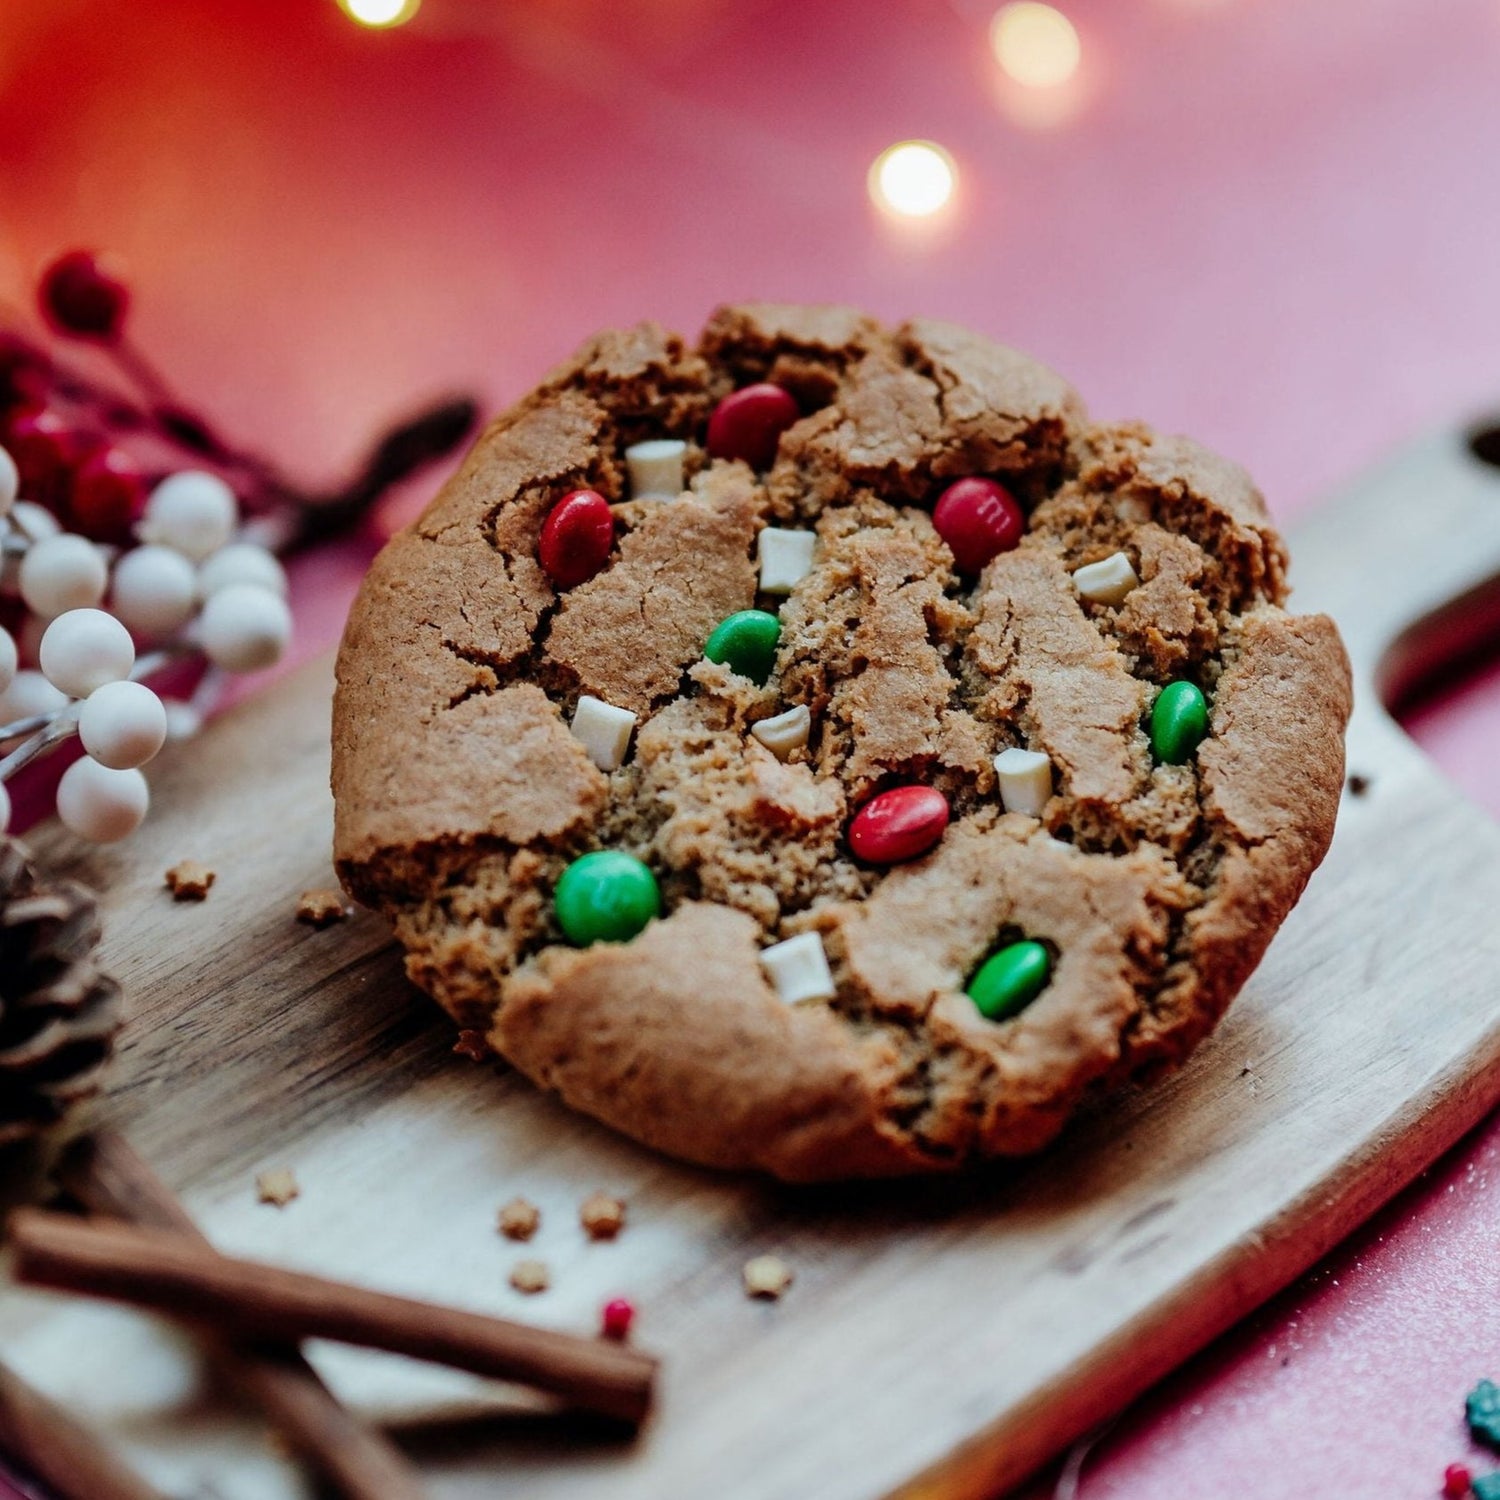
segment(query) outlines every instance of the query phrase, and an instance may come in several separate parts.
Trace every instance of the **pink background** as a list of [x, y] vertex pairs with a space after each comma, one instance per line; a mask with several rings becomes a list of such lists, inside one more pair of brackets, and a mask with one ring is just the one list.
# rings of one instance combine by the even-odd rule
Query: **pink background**
[[[1062, 0], [1082, 34], [1085, 64], [1060, 121], [1029, 126], [997, 78], [984, 39], [991, 0], [432, 0], [400, 31], [362, 32], [327, 0], [10, 0], [0, 8], [0, 301], [22, 306], [39, 263], [76, 242], [119, 251], [133, 269], [139, 340], [222, 422], [314, 479], [335, 476], [390, 413], [449, 386], [507, 400], [596, 325], [648, 315], [690, 329], [722, 298], [835, 299], [959, 319], [1040, 354], [1075, 379], [1097, 411], [1191, 431], [1251, 466], [1286, 521], [1406, 436], [1500, 402], [1500, 0]], [[1084, 1472], [1085, 1497], [1432, 1495], [1446, 1463], [1467, 1455], [1461, 1397], [1479, 1375], [1499, 1375], [1500, 1129], [1490, 1123], [1317, 1272], [1122, 1418]], [[932, 233], [896, 232], [867, 203], [864, 171], [879, 148], [908, 135], [940, 140], [958, 160], [962, 186], [949, 220]], [[1485, 679], [1427, 709], [1415, 728], [1443, 764], [1483, 805], [1500, 808], [1489, 745], [1500, 722], [1500, 693]], [[299, 565], [295, 588], [304, 654], [333, 640], [374, 537]]]

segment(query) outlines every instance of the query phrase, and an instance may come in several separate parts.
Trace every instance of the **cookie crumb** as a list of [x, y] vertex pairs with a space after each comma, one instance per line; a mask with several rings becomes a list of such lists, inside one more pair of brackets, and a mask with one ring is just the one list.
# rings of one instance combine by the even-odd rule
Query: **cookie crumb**
[[530, 1295], [545, 1291], [550, 1286], [550, 1275], [546, 1264], [539, 1260], [524, 1260], [517, 1263], [510, 1273], [509, 1280], [511, 1286], [518, 1291]]
[[511, 1240], [529, 1241], [540, 1225], [541, 1217], [539, 1209], [527, 1199], [518, 1196], [509, 1201], [500, 1208], [498, 1215], [498, 1228], [500, 1233]]
[[216, 872], [200, 862], [190, 859], [180, 861], [165, 872], [164, 881], [176, 901], [204, 901], [216, 878]]
[[352, 909], [347, 903], [341, 892], [330, 888], [320, 888], [303, 891], [297, 900], [296, 917], [298, 921], [319, 929], [325, 928], [347, 919], [352, 913]]
[[746, 1263], [742, 1272], [745, 1291], [749, 1297], [771, 1300], [779, 1299], [791, 1284], [794, 1278], [792, 1271], [778, 1256], [768, 1254], [755, 1257]]
[[596, 1240], [612, 1240], [621, 1232], [625, 1222], [626, 1206], [624, 1201], [602, 1192], [594, 1192], [580, 1205], [579, 1216], [581, 1225], [590, 1238]]
[[454, 1054], [466, 1057], [475, 1062], [484, 1062], [492, 1054], [482, 1032], [466, 1028], [460, 1031], [458, 1038], [451, 1049]]
[[1349, 776], [1347, 780], [1347, 788], [1350, 794], [1355, 797], [1364, 797], [1371, 788], [1371, 779], [1364, 775], [1356, 773]]
[[279, 1208], [286, 1206], [300, 1195], [300, 1188], [291, 1169], [279, 1168], [260, 1173], [256, 1179], [256, 1193], [259, 1202], [273, 1205]]

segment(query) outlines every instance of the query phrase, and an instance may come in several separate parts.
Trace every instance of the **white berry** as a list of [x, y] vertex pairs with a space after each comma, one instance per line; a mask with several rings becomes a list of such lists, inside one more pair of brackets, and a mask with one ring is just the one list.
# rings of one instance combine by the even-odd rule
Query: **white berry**
[[140, 825], [149, 808], [149, 788], [140, 770], [112, 770], [87, 756], [76, 761], [65, 771], [58, 784], [56, 795], [57, 812], [63, 824], [80, 837], [96, 843], [111, 843], [126, 837]]
[[9, 632], [0, 626], [0, 695], [8, 689], [16, 674], [19, 660], [16, 642]]
[[148, 543], [124, 554], [115, 565], [111, 596], [114, 613], [129, 629], [145, 636], [160, 637], [172, 634], [191, 618], [197, 606], [197, 574], [192, 563], [180, 553], [168, 547]]
[[161, 700], [151, 689], [138, 682], [123, 680], [105, 684], [94, 691], [80, 707], [78, 721], [80, 739], [86, 752], [104, 766], [114, 769], [136, 768], [150, 761], [162, 747], [167, 735], [167, 715]]
[[[17, 500], [11, 509], [8, 526], [0, 530], [0, 541], [11, 541], [17, 538], [34, 542], [44, 537], [58, 534], [61, 528], [49, 512], [31, 502]], [[19, 574], [24, 552], [7, 547], [0, 555], [0, 593], [12, 596], [19, 595]]]
[[67, 704], [67, 696], [56, 689], [41, 672], [33, 670], [19, 670], [4, 694], [0, 694], [0, 724], [56, 713]]
[[167, 477], [151, 493], [138, 531], [143, 540], [175, 548], [193, 561], [199, 563], [228, 542], [238, 518], [238, 504], [233, 490], [221, 478], [203, 471], [185, 470]]
[[259, 586], [285, 598], [288, 591], [287, 577], [281, 564], [267, 548], [250, 542], [233, 542], [216, 551], [199, 569], [198, 584], [200, 594], [204, 599], [230, 585], [243, 584]]
[[6, 515], [11, 509], [17, 498], [19, 487], [19, 476], [16, 464], [8, 451], [0, 447], [0, 516]]
[[202, 715], [191, 703], [174, 699], [164, 700], [168, 739], [175, 742], [191, 739], [199, 733], [203, 726]]
[[198, 624], [198, 637], [206, 655], [216, 665], [233, 672], [249, 672], [271, 666], [281, 657], [292, 635], [292, 618], [285, 601], [265, 589], [247, 584], [233, 584], [213, 594], [205, 603]]
[[72, 697], [85, 698], [102, 685], [128, 677], [135, 661], [134, 646], [125, 625], [108, 613], [95, 609], [74, 609], [53, 619], [42, 638], [39, 655], [41, 670], [56, 688]]
[[19, 529], [33, 542], [61, 534], [62, 527], [50, 511], [35, 502], [18, 499], [11, 508], [9, 518], [13, 527]]
[[19, 590], [28, 608], [45, 619], [51, 619], [68, 611], [96, 607], [104, 596], [107, 574], [106, 564], [98, 548], [86, 538], [71, 533], [47, 537], [34, 543], [22, 558], [19, 573]]

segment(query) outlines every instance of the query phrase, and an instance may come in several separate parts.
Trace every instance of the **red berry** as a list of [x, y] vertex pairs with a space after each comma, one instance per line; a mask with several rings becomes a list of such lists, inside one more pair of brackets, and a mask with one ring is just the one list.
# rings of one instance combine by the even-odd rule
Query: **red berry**
[[631, 1302], [625, 1299], [613, 1299], [603, 1306], [601, 1318], [601, 1330], [604, 1337], [622, 1341], [627, 1338], [635, 1315], [635, 1310]]
[[81, 458], [85, 444], [82, 436], [69, 427], [55, 411], [43, 408], [23, 411], [9, 423], [5, 444], [19, 471], [21, 496], [60, 512], [66, 499], [75, 466]]
[[993, 480], [975, 476], [960, 479], [947, 487], [933, 510], [933, 523], [939, 535], [950, 548], [960, 571], [977, 574], [997, 555], [1016, 547], [1025, 529], [1025, 516], [1018, 502], [1003, 486]]
[[125, 283], [108, 269], [92, 251], [76, 250], [63, 255], [49, 265], [43, 274], [39, 288], [39, 304], [46, 320], [60, 334], [112, 343], [120, 338], [129, 304], [129, 290]]
[[0, 407], [13, 411], [24, 405], [41, 406], [44, 402], [52, 371], [51, 361], [47, 352], [14, 332], [0, 330]]
[[594, 490], [578, 489], [563, 496], [548, 514], [540, 533], [538, 556], [542, 567], [559, 588], [570, 588], [595, 576], [606, 565], [613, 543], [614, 523], [608, 502]]
[[133, 461], [118, 448], [104, 448], [85, 461], [75, 475], [68, 507], [71, 528], [98, 543], [127, 546], [133, 539], [135, 525], [143, 513], [147, 497], [146, 481]]
[[947, 799], [936, 788], [908, 784], [877, 795], [863, 805], [850, 824], [848, 838], [851, 849], [858, 858], [874, 864], [891, 864], [915, 858], [929, 851], [942, 836], [950, 817]]
[[1465, 1465], [1455, 1463], [1448, 1466], [1444, 1472], [1443, 1495], [1451, 1500], [1461, 1500], [1470, 1493], [1472, 1478], [1470, 1471]]
[[712, 457], [744, 460], [757, 472], [769, 469], [774, 462], [780, 435], [800, 418], [800, 410], [794, 397], [783, 388], [769, 383], [756, 383], [733, 392], [719, 402], [709, 420], [706, 439], [708, 452]]

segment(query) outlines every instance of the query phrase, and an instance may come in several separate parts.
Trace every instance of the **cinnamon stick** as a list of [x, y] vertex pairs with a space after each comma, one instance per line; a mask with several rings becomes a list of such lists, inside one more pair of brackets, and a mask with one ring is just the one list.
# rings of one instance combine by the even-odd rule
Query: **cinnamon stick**
[[[239, 1395], [259, 1408], [296, 1451], [348, 1500], [424, 1500], [425, 1492], [415, 1468], [384, 1433], [364, 1423], [340, 1403], [294, 1346], [269, 1350], [240, 1349], [216, 1332], [202, 1331], [199, 1344], [212, 1367]], [[81, 1141], [67, 1156], [56, 1174], [65, 1191], [89, 1212], [146, 1227], [169, 1230], [208, 1245], [185, 1210], [123, 1137], [112, 1132]]]
[[0, 1450], [50, 1490], [56, 1500], [163, 1500], [161, 1493], [129, 1469], [106, 1448], [93, 1431], [61, 1407], [26, 1384], [11, 1370], [0, 1364]]
[[36, 1209], [22, 1209], [9, 1220], [15, 1275], [20, 1282], [123, 1302], [214, 1327], [240, 1339], [289, 1343], [313, 1336], [388, 1351], [535, 1388], [556, 1395], [572, 1405], [632, 1424], [642, 1422], [651, 1405], [657, 1361], [631, 1348], [395, 1296], [222, 1255], [182, 1234], [100, 1222], [90, 1223]]

